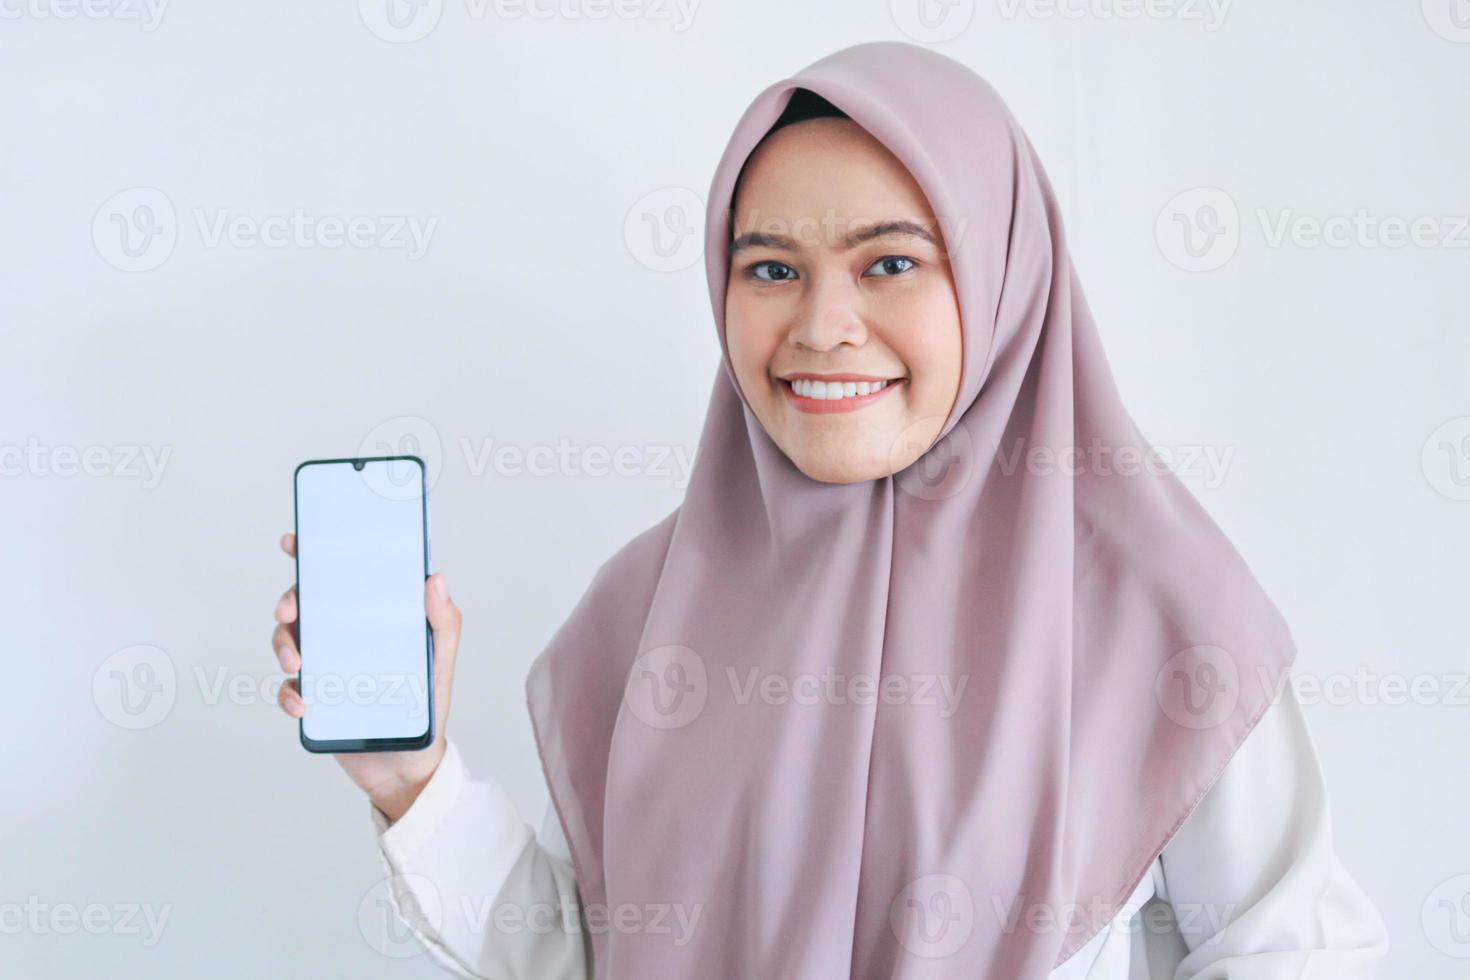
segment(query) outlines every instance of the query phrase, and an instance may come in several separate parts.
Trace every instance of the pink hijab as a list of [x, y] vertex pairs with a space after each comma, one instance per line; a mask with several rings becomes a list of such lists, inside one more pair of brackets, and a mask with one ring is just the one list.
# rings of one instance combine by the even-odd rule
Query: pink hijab
[[[547, 782], [570, 846], [598, 978], [1044, 978], [1108, 923], [1263, 714], [1295, 652], [1287, 625], [1231, 544], [1177, 478], [1155, 465], [1117, 393], [1067, 249], [1053, 191], [1032, 146], [995, 91], [967, 67], [923, 47], [880, 41], [840, 50], [760, 92], [738, 123], [709, 188], [705, 264], [723, 353], [685, 502], [610, 558], [529, 672], [527, 697]], [[964, 360], [959, 395], [935, 445], [905, 471], [870, 483], [826, 484], [805, 477], [769, 438], [739, 392], [725, 347], [723, 319], [732, 190], [743, 163], [799, 87], [832, 102], [900, 158], [923, 189], [945, 236], [962, 317]]]

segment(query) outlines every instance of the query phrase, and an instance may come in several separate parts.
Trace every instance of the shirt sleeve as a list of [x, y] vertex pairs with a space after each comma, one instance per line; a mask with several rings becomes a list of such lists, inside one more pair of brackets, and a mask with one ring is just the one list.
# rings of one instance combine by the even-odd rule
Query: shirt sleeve
[[1278, 702], [1270, 706], [1214, 785], [1161, 854], [1160, 896], [1172, 904], [1176, 926], [1188, 951], [1172, 976], [1177, 980], [1364, 980], [1378, 976], [1378, 965], [1388, 950], [1388, 935], [1380, 914], [1335, 854], [1324, 777], [1303, 710], [1288, 679]]
[[369, 803], [393, 910], [439, 964], [458, 977], [475, 978], [557, 980], [588, 980], [590, 951], [568, 850], [554, 811], [549, 804], [539, 841], [521, 817], [512, 799], [497, 782], [472, 778], [452, 740], [439, 766], [417, 799], [396, 823]]

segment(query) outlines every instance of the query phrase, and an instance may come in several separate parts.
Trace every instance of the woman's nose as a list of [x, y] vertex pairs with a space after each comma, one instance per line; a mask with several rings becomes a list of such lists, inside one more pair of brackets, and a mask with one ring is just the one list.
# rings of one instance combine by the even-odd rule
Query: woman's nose
[[841, 285], [818, 284], [811, 289], [788, 338], [795, 345], [817, 351], [826, 351], [844, 343], [859, 347], [866, 339], [867, 334], [856, 290]]

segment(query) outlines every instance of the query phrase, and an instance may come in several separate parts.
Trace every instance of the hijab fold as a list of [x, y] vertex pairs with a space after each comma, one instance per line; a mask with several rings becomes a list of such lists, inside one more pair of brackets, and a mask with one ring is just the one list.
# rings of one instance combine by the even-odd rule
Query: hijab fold
[[[542, 766], [572, 854], [598, 978], [1045, 978], [1112, 919], [1272, 701], [1295, 651], [1287, 625], [1225, 536], [1176, 477], [1157, 465], [1118, 395], [1066, 245], [1052, 186], [1027, 138], [991, 86], [963, 65], [916, 45], [877, 41], [840, 50], [760, 92], [739, 120], [710, 185], [704, 255], [721, 355], [692, 476], [682, 505], [610, 557], [530, 670], [526, 692]], [[831, 101], [896, 155], [923, 189], [944, 239], [961, 312], [964, 359], [958, 397], [934, 444], [906, 470], [876, 481], [829, 485], [805, 477], [764, 432], [734, 380], [723, 325], [733, 187], [744, 162], [799, 88]]]

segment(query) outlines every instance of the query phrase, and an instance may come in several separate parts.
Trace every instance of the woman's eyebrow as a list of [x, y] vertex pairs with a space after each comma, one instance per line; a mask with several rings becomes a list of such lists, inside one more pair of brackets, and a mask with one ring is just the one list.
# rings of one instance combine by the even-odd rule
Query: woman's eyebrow
[[[850, 249], [873, 239], [889, 235], [905, 235], [920, 238], [937, 247], [938, 243], [930, 232], [919, 223], [904, 219], [892, 219], [859, 229], [847, 235], [840, 245], [842, 249]], [[754, 231], [741, 235], [732, 241], [729, 252], [732, 257], [742, 248], [763, 247], [791, 251], [798, 249], [789, 237], [775, 233]]]

